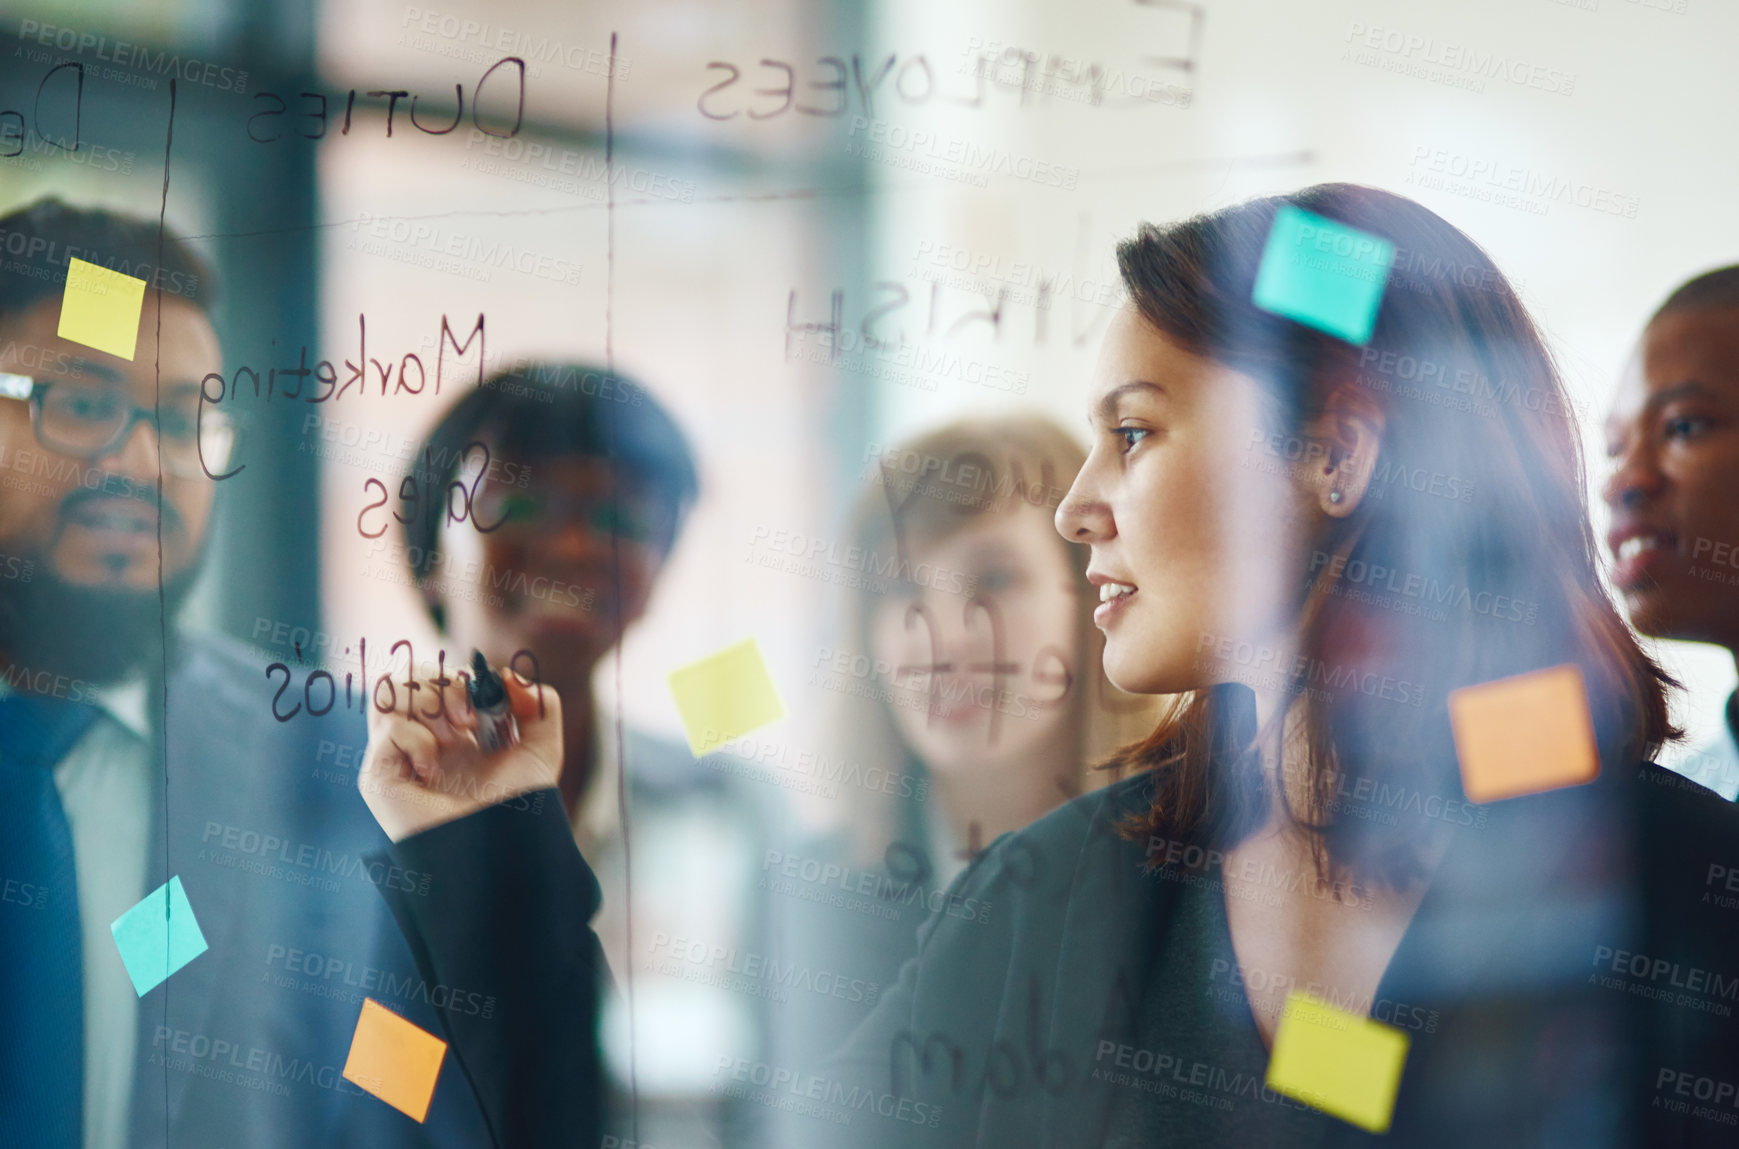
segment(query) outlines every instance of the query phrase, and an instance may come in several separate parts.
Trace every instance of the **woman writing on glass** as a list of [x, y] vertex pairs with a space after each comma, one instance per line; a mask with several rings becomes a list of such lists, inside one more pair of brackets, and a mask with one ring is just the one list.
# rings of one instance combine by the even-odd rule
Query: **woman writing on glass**
[[[950, 891], [997, 905], [989, 923], [940, 917], [921, 931], [918, 951], [844, 1050], [817, 1075], [874, 1111], [816, 1131], [832, 1145], [1341, 1145], [1384, 1131], [1397, 1144], [1721, 1145], [1733, 1135], [1721, 1112], [1698, 1113], [1739, 1077], [1739, 1035], [1725, 994], [1739, 990], [1739, 920], [1702, 902], [1709, 875], [1739, 852], [1733, 807], [1648, 763], [1670, 736], [1663, 675], [1638, 647], [1602, 591], [1564, 386], [1529, 317], [1485, 253], [1452, 226], [1412, 201], [1373, 189], [1329, 184], [1136, 233], [1117, 253], [1132, 305], [1109, 329], [1089, 397], [1092, 451], [1055, 518], [1063, 537], [1089, 546], [1109, 679], [1129, 692], [1193, 694], [1181, 712], [1113, 760], [1134, 776], [1075, 801], [984, 851]], [[1253, 303], [1266, 260], [1295, 278], [1382, 284], [1369, 339], [1356, 343]], [[1344, 1061], [1370, 1017], [1383, 1054]], [[1305, 1035], [1289, 1075], [1270, 1053]], [[1294, 299], [1268, 305], [1312, 318], [1320, 301]], [[1376, 238], [1391, 246], [1392, 267], [1366, 259]]]

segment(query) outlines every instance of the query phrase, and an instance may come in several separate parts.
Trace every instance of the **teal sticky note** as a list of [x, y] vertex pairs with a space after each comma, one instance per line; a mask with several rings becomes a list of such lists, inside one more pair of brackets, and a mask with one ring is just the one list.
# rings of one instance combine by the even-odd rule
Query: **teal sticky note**
[[1360, 346], [1369, 341], [1396, 251], [1386, 239], [1285, 204], [1277, 212], [1265, 246], [1251, 299], [1257, 307], [1308, 325]]
[[180, 879], [176, 875], [112, 922], [111, 929], [122, 960], [139, 996], [143, 996], [209, 948], [189, 903]]

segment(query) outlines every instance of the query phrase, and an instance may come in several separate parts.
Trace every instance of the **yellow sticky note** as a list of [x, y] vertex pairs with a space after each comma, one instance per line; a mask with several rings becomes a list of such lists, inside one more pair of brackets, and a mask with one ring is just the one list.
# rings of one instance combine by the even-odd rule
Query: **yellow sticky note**
[[70, 258], [57, 335], [61, 337], [130, 361], [134, 359], [146, 281], [101, 267], [77, 258]]
[[1599, 774], [1598, 754], [1583, 675], [1577, 665], [1567, 664], [1458, 689], [1449, 695], [1448, 705], [1464, 790], [1471, 801], [1482, 803], [1589, 782]]
[[1274, 1042], [1265, 1082], [1270, 1088], [1373, 1133], [1385, 1133], [1390, 1126], [1395, 1098], [1409, 1046], [1408, 1035], [1397, 1029], [1343, 1010], [1300, 990], [1289, 993]]
[[425, 1120], [448, 1044], [369, 998], [364, 1000], [342, 1076], [420, 1123]]
[[691, 752], [698, 757], [735, 738], [784, 717], [786, 711], [753, 637], [670, 673], [667, 679], [683, 722]]

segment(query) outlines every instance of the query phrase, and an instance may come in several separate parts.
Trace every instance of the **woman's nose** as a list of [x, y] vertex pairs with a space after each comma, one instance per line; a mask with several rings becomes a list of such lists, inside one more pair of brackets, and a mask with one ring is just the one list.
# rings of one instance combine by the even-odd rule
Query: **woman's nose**
[[1064, 539], [1073, 543], [1090, 543], [1104, 540], [1114, 534], [1114, 523], [1108, 507], [1087, 480], [1087, 472], [1084, 468], [1058, 506], [1054, 519], [1055, 528]]
[[1648, 498], [1657, 492], [1661, 483], [1661, 476], [1652, 458], [1642, 449], [1630, 449], [1619, 457], [1613, 470], [1602, 487], [1602, 499], [1614, 510], [1633, 510], [1645, 504]]

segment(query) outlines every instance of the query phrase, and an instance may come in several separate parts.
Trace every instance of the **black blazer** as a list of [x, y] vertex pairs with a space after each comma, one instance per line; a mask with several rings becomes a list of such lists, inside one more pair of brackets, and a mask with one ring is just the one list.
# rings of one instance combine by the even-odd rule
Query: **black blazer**
[[601, 1002], [610, 985], [608, 966], [589, 922], [601, 902], [598, 882], [577, 848], [556, 789], [530, 793], [404, 839], [391, 847], [388, 855], [406, 870], [431, 875], [426, 896], [381, 886], [424, 980], [431, 985], [467, 986], [493, 1000], [488, 1017], [450, 1002], [439, 1008], [451, 1058], [457, 1062], [486, 1118], [493, 1149], [600, 1145], [606, 1098], [596, 1033]]
[[[1739, 1081], [1739, 902], [1724, 901], [1724, 868], [1739, 867], [1739, 807], [1647, 763], [1583, 786], [1492, 805], [1484, 823], [1461, 827], [1383, 981], [1383, 995], [1438, 1014], [1438, 1026], [1413, 1038], [1386, 1144], [1412, 1146], [1729, 1146], [1735, 1143], [1733, 1085]], [[991, 904], [990, 915], [938, 915], [922, 929], [919, 952], [838, 1056], [777, 1082], [756, 1082], [768, 1104], [813, 1117], [814, 1146], [1096, 1146], [1104, 1142], [1111, 1098], [1089, 1075], [1103, 1042], [1135, 1039], [1134, 1017], [1180, 885], [1147, 871], [1147, 845], [1120, 837], [1114, 825], [1147, 805], [1150, 780], [1139, 776], [1069, 803], [1021, 832], [1000, 837], [957, 881], [950, 894]], [[583, 923], [595, 907], [596, 886], [560, 819], [499, 806], [398, 844], [400, 858], [436, 875], [444, 895], [415, 903], [389, 895], [428, 979], [462, 978], [499, 996], [501, 1024], [450, 1017], [454, 1048], [503, 1146], [599, 1145], [594, 1029], [602, 960]], [[1337, 1146], [1377, 1142], [1351, 1125], [1337, 1125]]]
[[[466, 1146], [500, 1149], [631, 1147], [640, 1140], [632, 1098], [607, 1084], [597, 1033], [603, 1006], [615, 990], [603, 949], [590, 924], [601, 903], [600, 883], [577, 846], [558, 791], [552, 788], [528, 793], [394, 843], [372, 859], [428, 878], [415, 892], [388, 884], [379, 885], [423, 983], [466, 988], [468, 994], [437, 1001], [432, 1031], [449, 1042], [448, 1064], [437, 1087], [436, 1106], [480, 1108], [486, 1129]], [[655, 802], [702, 793], [743, 819], [753, 816], [708, 762], [697, 762], [683, 750], [630, 730], [623, 751], [641, 767], [630, 781], [635, 799]], [[480, 996], [490, 1004], [483, 1012], [470, 1006]]]
[[[1739, 809], [1693, 783], [1649, 764], [1611, 771], [1591, 785], [1496, 803], [1481, 826], [1461, 826], [1385, 976], [1380, 994], [1439, 1013], [1435, 1033], [1414, 1032], [1386, 1144], [1447, 1147], [1527, 1145], [1724, 1146], [1739, 1144], [1739, 1115], [1730, 1086], [1739, 1085], [1739, 899], [1720, 903], [1719, 867], [1739, 867]], [[814, 1143], [889, 1146], [1097, 1146], [1106, 1136], [1112, 1088], [1090, 1076], [1105, 1041], [1131, 1041], [1147, 975], [1185, 873], [1146, 873], [1146, 844], [1121, 838], [1113, 826], [1148, 804], [1152, 782], [1138, 776], [1070, 803], [1020, 832], [1002, 837], [960, 878], [955, 891], [994, 905], [990, 922], [943, 916], [924, 926], [918, 954], [842, 1051], [796, 1088], [832, 1112], [817, 1116]], [[1335, 1144], [1377, 1142], [1362, 1130], [1337, 1122]]]

